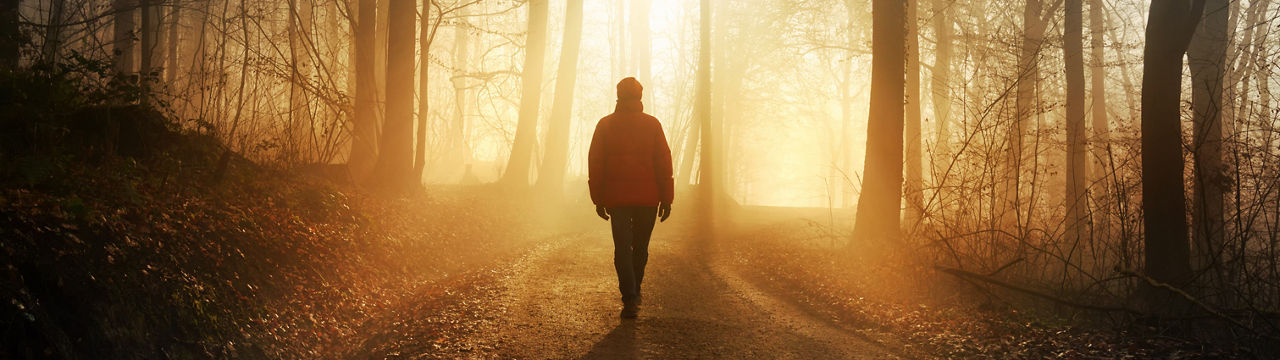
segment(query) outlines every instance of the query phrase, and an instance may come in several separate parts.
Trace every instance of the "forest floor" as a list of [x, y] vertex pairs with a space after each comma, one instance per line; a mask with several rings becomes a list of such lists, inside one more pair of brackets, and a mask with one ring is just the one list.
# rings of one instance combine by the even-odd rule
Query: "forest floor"
[[687, 207], [677, 206], [672, 221], [656, 226], [644, 289], [645, 303], [637, 320], [621, 320], [607, 223], [595, 218], [588, 203], [533, 207], [538, 199], [486, 186], [437, 186], [409, 196], [387, 197], [362, 194], [303, 177], [250, 175], [216, 186], [154, 181], [153, 175], [126, 172], [105, 177], [88, 168], [70, 171], [78, 181], [67, 187], [10, 188], [0, 194], [0, 229], [3, 233], [4, 293], [10, 304], [2, 315], [11, 321], [0, 356], [6, 358], [333, 359], [520, 358], [1203, 358], [1265, 356], [1161, 333], [1157, 328], [1105, 328], [1020, 310], [991, 300], [963, 283], [907, 262], [876, 262], [876, 254], [851, 252], [826, 242], [832, 235], [821, 223], [825, 209], [741, 209], [711, 237], [697, 237]]
[[[645, 302], [637, 320], [622, 320], [612, 263], [612, 246], [604, 221], [596, 229], [550, 235], [518, 258], [493, 265], [487, 272], [457, 278], [451, 291], [438, 291], [403, 305], [363, 345], [358, 357], [379, 359], [458, 358], [782, 358], [805, 359], [890, 358], [1165, 358], [1261, 357], [1240, 349], [1229, 349], [1156, 332], [1134, 334], [1131, 329], [1090, 327], [1078, 321], [1024, 313], [1008, 305], [994, 305], [954, 278], [925, 278], [909, 265], [884, 265], [813, 243], [817, 217], [814, 210], [757, 209], [720, 231], [715, 240], [698, 238], [689, 223], [659, 224], [655, 230], [644, 288]], [[572, 217], [588, 217], [593, 214], [584, 210]]]
[[0, 193], [0, 271], [6, 326], [0, 358], [336, 359], [509, 358], [1177, 358], [1266, 357], [1153, 328], [1101, 327], [1084, 321], [1023, 312], [965, 284], [908, 261], [873, 261], [884, 254], [843, 250], [821, 219], [849, 217], [819, 209], [748, 208], [735, 210], [712, 237], [697, 236], [689, 207], [678, 202], [673, 220], [656, 226], [644, 289], [645, 303], [637, 320], [621, 320], [608, 225], [595, 217], [588, 203], [562, 204], [490, 186], [431, 186], [421, 192], [399, 196], [370, 195], [315, 178], [242, 168], [222, 183], [207, 183], [209, 167], [191, 166], [167, 174], [163, 163], [109, 162], [66, 166], [38, 185], [9, 183]]
[[604, 359], [627, 358], [787, 358], [798, 359], [844, 358], [875, 358], [889, 356], [895, 351], [817, 318], [752, 286], [712, 256], [698, 238], [685, 236], [678, 227], [660, 224], [652, 241], [643, 293], [645, 302], [638, 320], [620, 320], [617, 284], [612, 265], [612, 246], [605, 222], [601, 221], [598, 230], [554, 236], [512, 263], [505, 264], [456, 293], [419, 299], [396, 316], [396, 321], [364, 349], [367, 358], [599, 358]]

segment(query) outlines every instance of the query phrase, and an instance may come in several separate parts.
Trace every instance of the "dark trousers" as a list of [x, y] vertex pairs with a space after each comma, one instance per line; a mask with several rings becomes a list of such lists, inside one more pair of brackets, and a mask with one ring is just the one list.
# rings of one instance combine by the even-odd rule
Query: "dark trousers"
[[618, 277], [619, 289], [624, 303], [631, 303], [640, 292], [641, 285], [648, 256], [648, 247], [656, 217], [657, 207], [615, 207], [607, 209], [610, 216], [612, 234], [615, 247], [614, 256], [614, 264]]

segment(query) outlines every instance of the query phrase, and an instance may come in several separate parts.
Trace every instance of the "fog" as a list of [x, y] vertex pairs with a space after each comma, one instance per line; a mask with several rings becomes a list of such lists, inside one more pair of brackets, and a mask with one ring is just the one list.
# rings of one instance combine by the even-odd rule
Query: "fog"
[[[1254, 332], [1275, 319], [1280, 299], [1280, 112], [1273, 89], [1280, 89], [1280, 7], [1270, 0], [812, 0], [287, 0], [0, 0], [0, 58], [12, 73], [75, 79], [61, 92], [86, 94], [77, 107], [139, 107], [163, 113], [169, 131], [210, 139], [219, 156], [214, 184], [239, 159], [279, 173], [320, 179], [345, 191], [413, 201], [429, 209], [436, 194], [483, 193], [537, 214], [536, 233], [574, 234], [605, 229], [592, 218], [588, 155], [598, 122], [619, 107], [618, 82], [632, 76], [643, 85], [643, 110], [658, 119], [670, 149], [679, 225], [666, 236], [765, 244], [830, 260], [797, 265], [785, 274], [833, 274], [820, 264], [964, 281], [998, 303], [990, 288], [1082, 311], [1173, 317], [1161, 304], [1169, 299]], [[876, 291], [896, 290], [892, 280], [878, 278]], [[744, 264], [755, 255], [718, 250]], [[460, 261], [479, 263], [485, 255], [459, 254]], [[119, 124], [102, 127], [106, 138], [120, 134]], [[900, 286], [925, 292], [933, 285], [923, 282]], [[77, 134], [73, 125], [50, 134]], [[787, 285], [812, 280], [787, 277]]]

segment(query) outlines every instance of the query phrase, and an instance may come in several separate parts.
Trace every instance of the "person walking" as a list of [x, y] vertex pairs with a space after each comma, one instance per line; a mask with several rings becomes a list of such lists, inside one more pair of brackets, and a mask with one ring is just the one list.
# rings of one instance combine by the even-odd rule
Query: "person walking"
[[623, 307], [620, 316], [627, 319], [635, 318], [642, 302], [641, 286], [648, 257], [648, 246], [656, 218], [664, 221], [669, 217], [674, 194], [671, 153], [660, 122], [654, 117], [643, 112], [642, 96], [644, 87], [634, 78], [628, 77], [617, 83], [617, 102], [614, 112], [598, 122], [590, 144], [588, 158], [588, 179], [590, 195], [598, 216], [610, 222], [615, 249], [614, 260]]

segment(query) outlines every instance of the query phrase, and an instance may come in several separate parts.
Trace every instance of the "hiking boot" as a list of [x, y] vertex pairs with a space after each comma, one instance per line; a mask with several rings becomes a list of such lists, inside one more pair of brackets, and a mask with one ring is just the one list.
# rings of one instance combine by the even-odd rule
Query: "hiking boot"
[[630, 303], [625, 304], [619, 316], [624, 319], [633, 319], [637, 317], [638, 313], [638, 305]]

